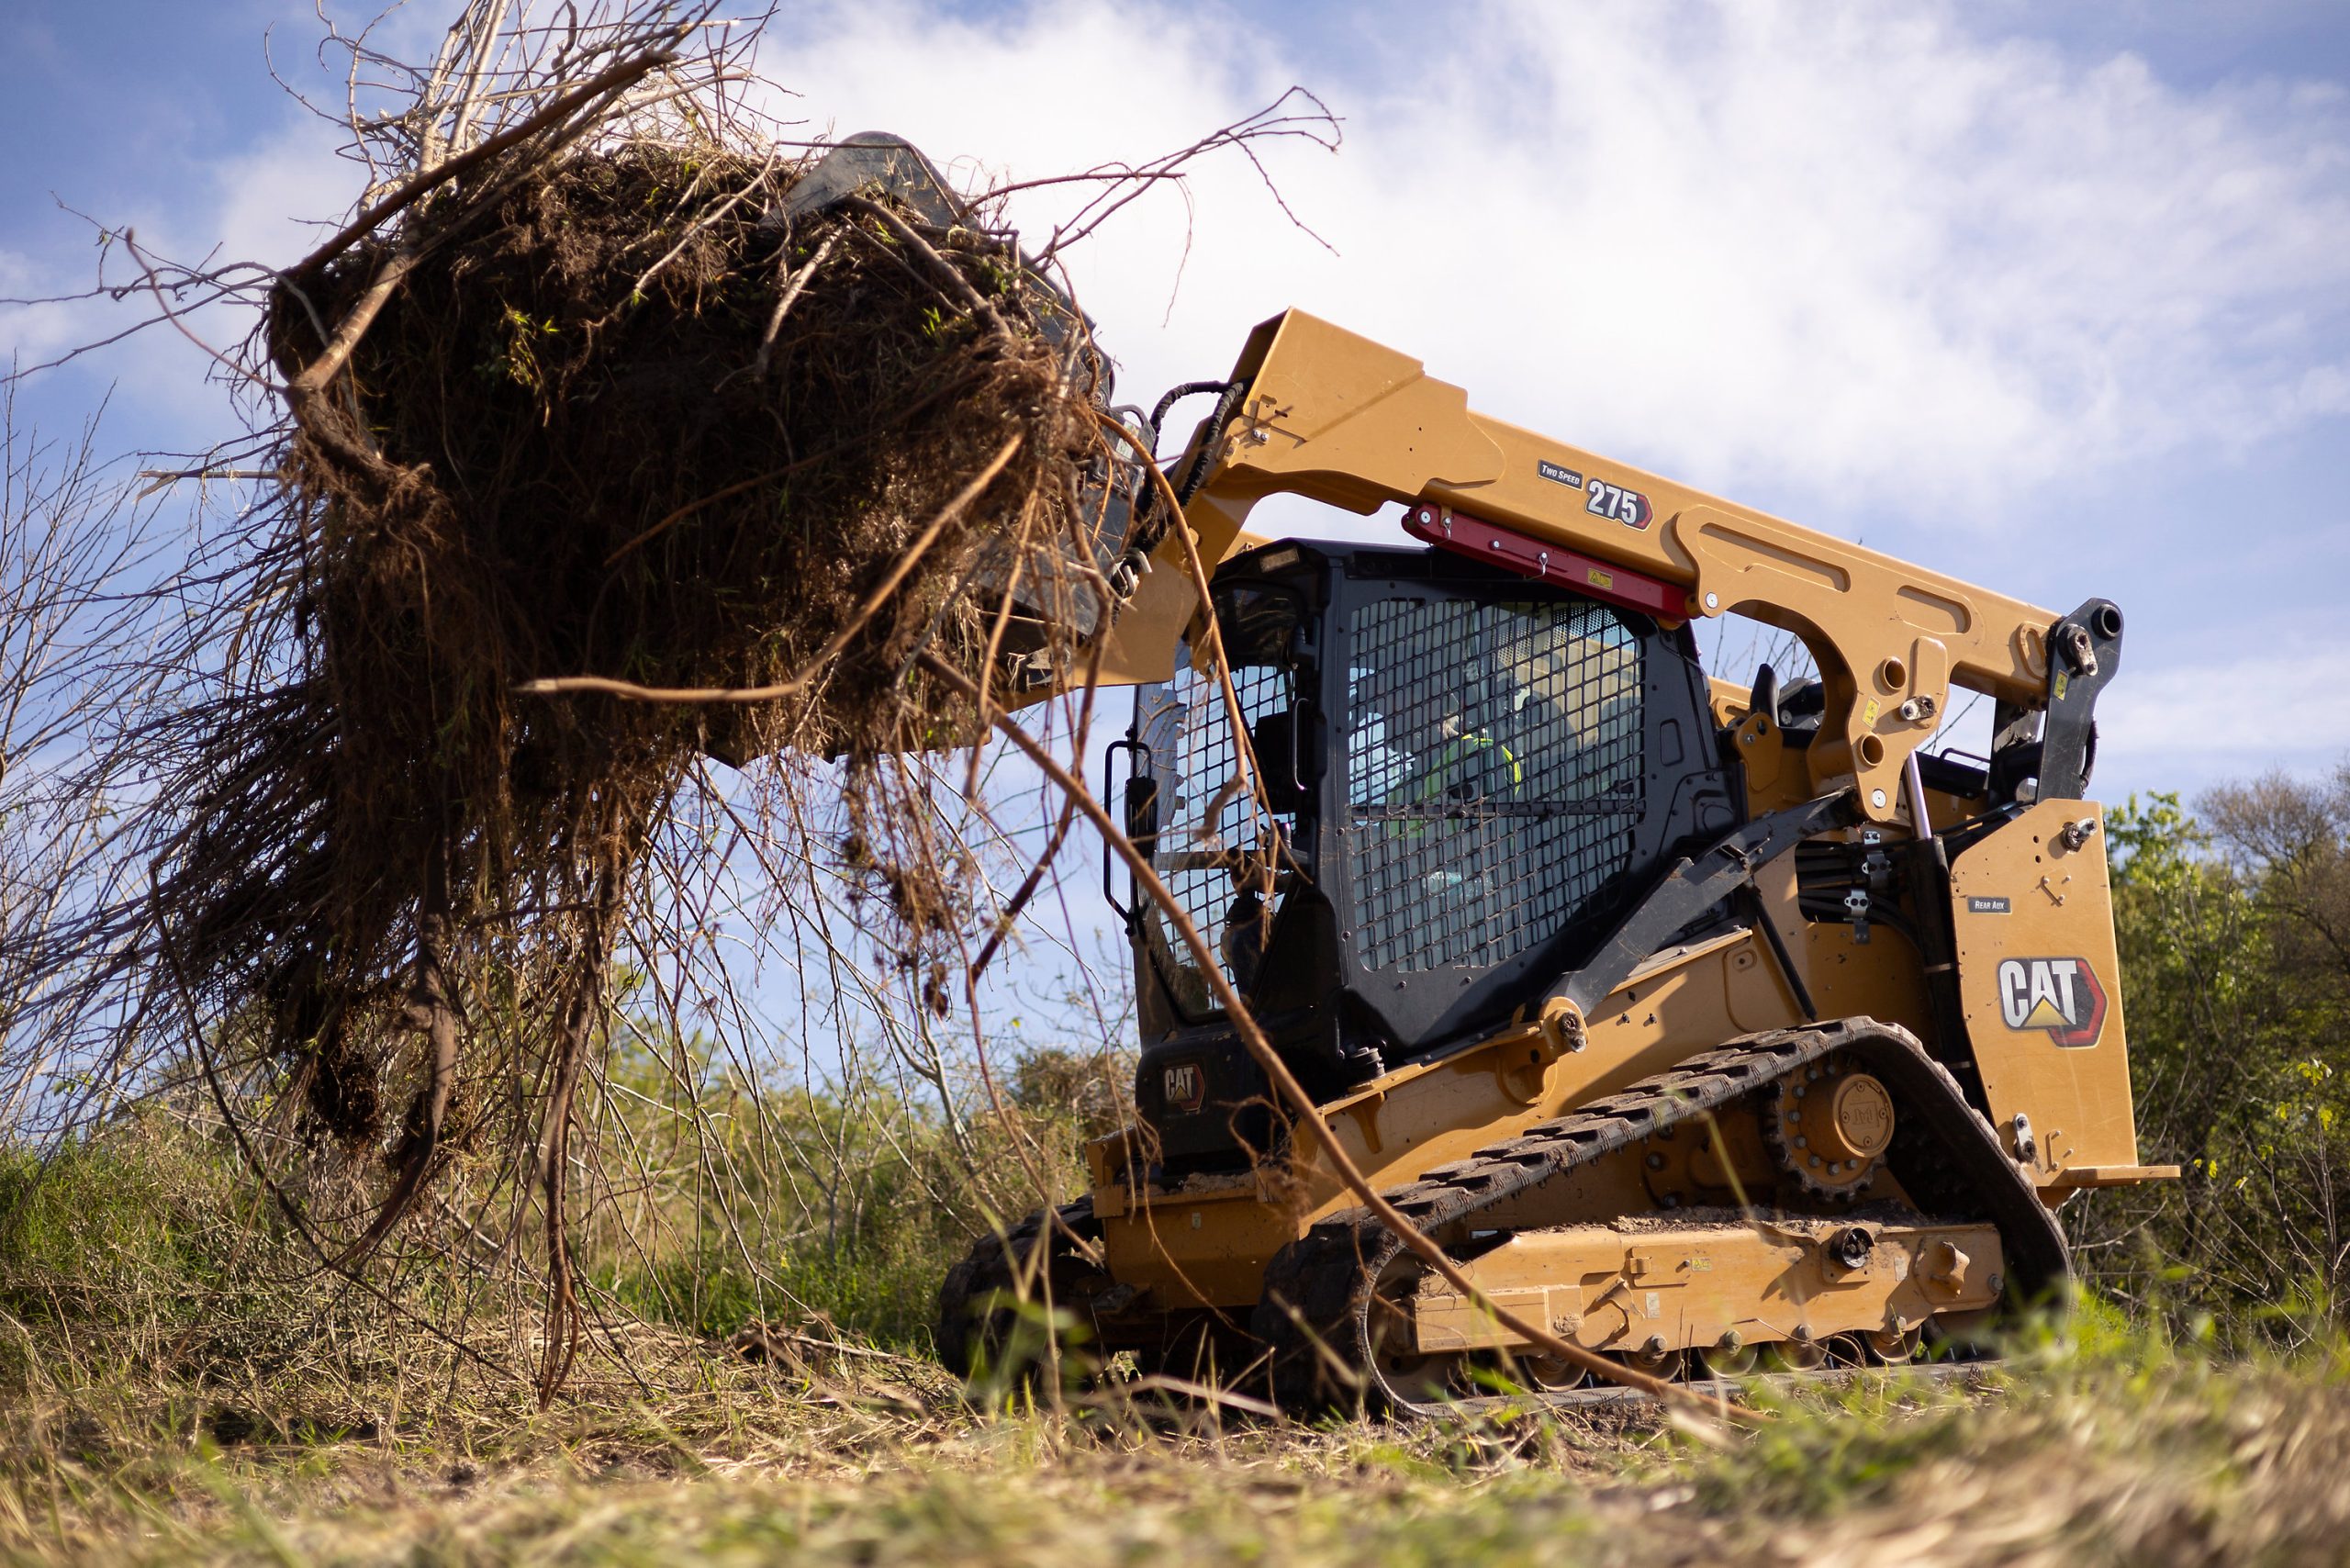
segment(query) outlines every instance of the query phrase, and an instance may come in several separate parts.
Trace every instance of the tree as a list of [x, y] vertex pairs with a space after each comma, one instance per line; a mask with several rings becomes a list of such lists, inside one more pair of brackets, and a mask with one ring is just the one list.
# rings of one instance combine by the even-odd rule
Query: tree
[[2082, 1206], [2074, 1226], [2090, 1278], [2122, 1294], [2255, 1327], [2286, 1321], [2266, 1309], [2311, 1292], [2329, 1305], [2344, 1301], [2350, 1226], [2339, 1211], [2345, 1170], [2335, 1136], [2350, 1102], [2350, 1072], [2341, 1027], [2350, 968], [2339, 938], [2350, 932], [2350, 769], [2322, 787], [2275, 777], [2212, 792], [2191, 815], [2174, 793], [2132, 800], [2109, 819], [2116, 854], [2115, 904], [2142, 1147], [2148, 1160], [2179, 1162], [2186, 1174], [2179, 1184], [2109, 1194]]

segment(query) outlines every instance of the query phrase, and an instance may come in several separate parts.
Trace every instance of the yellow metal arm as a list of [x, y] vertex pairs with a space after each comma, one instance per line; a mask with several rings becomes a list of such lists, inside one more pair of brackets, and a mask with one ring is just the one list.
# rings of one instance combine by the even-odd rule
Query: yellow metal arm
[[[1821, 732], [1807, 759], [1818, 790], [1853, 780], [1870, 817], [1891, 822], [1902, 813], [1902, 765], [1946, 715], [1953, 684], [2035, 709], [2046, 702], [2048, 610], [1819, 533], [1470, 410], [1463, 389], [1427, 376], [1420, 362], [1294, 309], [1255, 329], [1234, 373], [1246, 390], [1236, 415], [1222, 430], [1203, 432], [1212, 469], [1184, 513], [1205, 561], [1230, 552], [1257, 500], [1286, 491], [1367, 515], [1387, 502], [1431, 503], [1646, 576], [1682, 590], [1691, 619], [1735, 611], [1796, 633], [1818, 659], [1828, 701]], [[1120, 617], [1105, 663], [1113, 679], [1163, 679], [1197, 604], [1171, 531], [1135, 600]]]

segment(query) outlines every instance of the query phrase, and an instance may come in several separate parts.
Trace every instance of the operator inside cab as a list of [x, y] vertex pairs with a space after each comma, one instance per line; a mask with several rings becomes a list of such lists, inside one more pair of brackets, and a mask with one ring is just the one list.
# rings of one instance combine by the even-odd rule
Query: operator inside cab
[[[1423, 686], [1417, 691], [1388, 672], [1374, 670], [1364, 687], [1367, 702], [1383, 719], [1386, 745], [1408, 757], [1400, 778], [1386, 791], [1385, 805], [1421, 817], [1429, 813], [1409, 810], [1514, 798], [1524, 784], [1524, 767], [1510, 747], [1471, 722], [1467, 695], [1450, 683]], [[1424, 823], [1411, 822], [1404, 830], [1416, 834], [1425, 831]]]
[[1233, 853], [1226, 861], [1236, 895], [1225, 915], [1221, 949], [1236, 987], [1245, 994], [1255, 987], [1275, 907], [1274, 898], [1282, 881], [1287, 853], [1279, 823], [1270, 823], [1257, 850]]
[[1431, 746], [1412, 745], [1418, 766], [1416, 775], [1401, 787], [1411, 793], [1410, 803], [1463, 802], [1513, 797], [1524, 781], [1523, 767], [1510, 748], [1481, 730], [1470, 728], [1464, 705], [1457, 700], [1443, 704], [1436, 726], [1436, 744]]

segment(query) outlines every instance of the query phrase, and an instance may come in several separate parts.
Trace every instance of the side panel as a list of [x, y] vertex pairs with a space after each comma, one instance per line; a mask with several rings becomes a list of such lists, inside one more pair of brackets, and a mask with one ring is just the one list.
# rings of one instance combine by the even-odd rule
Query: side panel
[[[2138, 1156], [2101, 806], [2089, 802], [2053, 800], [2038, 803], [1961, 855], [1952, 869], [1953, 908], [1963, 1004], [1989, 1110], [2006, 1143], [2015, 1149], [2017, 1114], [2027, 1114], [2036, 1147], [2031, 1169], [2044, 1186], [2068, 1169], [2135, 1166]], [[2068, 847], [2065, 829], [2081, 822], [2095, 824], [2076, 847]]]

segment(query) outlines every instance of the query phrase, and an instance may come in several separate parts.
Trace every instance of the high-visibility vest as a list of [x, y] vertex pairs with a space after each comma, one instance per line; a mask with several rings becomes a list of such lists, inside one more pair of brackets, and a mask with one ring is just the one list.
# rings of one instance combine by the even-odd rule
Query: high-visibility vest
[[1509, 795], [1525, 782], [1525, 768], [1515, 753], [1492, 737], [1472, 732], [1446, 741], [1428, 765], [1428, 770], [1388, 800], [1394, 806], [1427, 806], [1442, 801], [1462, 787], [1469, 790], [1460, 800], [1483, 800], [1498, 795]]
[[1523, 767], [1511, 749], [1482, 734], [1470, 733], [1447, 741], [1413, 790], [1409, 804], [1430, 804], [1450, 796], [1456, 789], [1465, 788], [1471, 791], [1460, 798], [1471, 800], [1512, 794], [1524, 783]]

